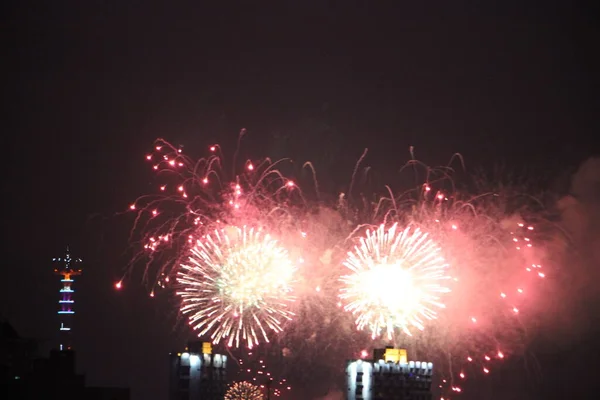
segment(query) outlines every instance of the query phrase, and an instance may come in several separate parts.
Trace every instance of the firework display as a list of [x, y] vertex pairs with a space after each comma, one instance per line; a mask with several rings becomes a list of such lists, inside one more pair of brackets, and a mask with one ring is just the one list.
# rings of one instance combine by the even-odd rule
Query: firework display
[[[439, 190], [433, 193], [433, 185], [426, 184], [410, 198], [404, 193], [395, 198], [386, 198], [388, 206], [382, 206], [380, 201], [373, 208], [373, 214], [385, 215], [382, 219], [393, 220], [427, 233], [436, 243], [428, 253], [432, 257], [439, 256], [439, 267], [443, 266], [443, 286], [433, 286], [437, 290], [452, 289], [444, 297], [443, 307], [436, 299], [437, 312], [428, 318], [416, 335], [409, 335], [401, 329], [390, 332], [393, 342], [436, 361], [442, 381], [440, 387], [446, 399], [450, 398], [448, 393], [458, 393], [462, 391], [460, 382], [478, 374], [487, 375], [494, 369], [496, 363], [512, 353], [521, 354], [528, 339], [523, 309], [533, 312], [540, 305], [539, 311], [544, 312], [535, 295], [535, 280], [546, 278], [539, 260], [544, 256], [534, 245], [535, 230], [533, 225], [525, 223], [524, 216], [534, 220], [537, 216], [521, 198], [505, 191], [473, 196], [456, 191], [449, 193]], [[356, 229], [353, 233], [361, 244], [350, 253], [346, 261], [356, 259], [357, 254], [377, 255], [366, 260], [380, 260], [385, 251], [372, 245], [389, 242], [389, 233], [381, 226], [376, 231], [361, 238]], [[399, 279], [397, 269], [384, 269], [376, 285], [382, 291]], [[397, 289], [393, 297], [374, 297], [382, 304], [405, 306]], [[365, 300], [377, 295], [358, 297], [365, 304]], [[357, 325], [365, 320], [357, 319]]]
[[[210, 156], [196, 161], [183, 155], [181, 149], [160, 140], [147, 158], [165, 182], [158, 186], [159, 195], [139, 198], [129, 209], [136, 213], [132, 235], [141, 239], [144, 250], [136, 259], [146, 259], [144, 274], [153, 297], [156, 289], [174, 286], [181, 311], [198, 335], [230, 347], [252, 349], [263, 343], [277, 341], [293, 367], [303, 357], [310, 358], [311, 369], [327, 350], [336, 353], [331, 364], [348, 358], [341, 349], [353, 354], [368, 353], [366, 349], [391, 344], [404, 347], [440, 364], [442, 393], [463, 391], [459, 383], [476, 372], [487, 375], [497, 362], [525, 347], [527, 314], [536, 311], [535, 281], [546, 277], [541, 264], [544, 249], [536, 247], [535, 222], [544, 222], [538, 211], [506, 188], [457, 190], [449, 168], [427, 171], [416, 188], [396, 192], [386, 186], [387, 194], [355, 199], [352, 191], [358, 187], [359, 165], [366, 156], [366, 151], [356, 165], [348, 192], [339, 194], [337, 204], [307, 201], [297, 183], [278, 170], [280, 162], [252, 161], [239, 162], [233, 157], [233, 174], [228, 176], [220, 146], [209, 146]], [[228, 393], [227, 399], [251, 398]], [[243, 379], [262, 385], [255, 376]], [[250, 369], [260, 374], [264, 365]], [[417, 164], [414, 160], [408, 164], [413, 171]], [[310, 165], [316, 188], [316, 172]], [[114, 286], [121, 289], [121, 279]]]
[[260, 388], [248, 382], [243, 381], [232, 384], [226, 393], [224, 399], [227, 400], [263, 400], [263, 396]]
[[267, 330], [282, 332], [282, 321], [291, 319], [292, 314], [289, 310], [289, 303], [294, 300], [291, 294], [295, 268], [286, 250], [280, 246], [274, 239], [257, 229], [244, 227], [228, 227], [207, 235], [203, 239], [199, 239], [192, 249], [188, 264], [182, 264], [177, 281], [183, 289], [176, 293], [182, 297], [182, 314], [189, 314], [190, 325], [202, 336], [208, 333], [215, 344], [227, 338], [227, 345], [239, 347], [241, 341], [246, 343], [249, 348], [259, 343], [260, 339], [269, 342]]
[[292, 388], [286, 378], [281, 376], [281, 371], [275, 368], [269, 366], [265, 358], [258, 353], [250, 351], [242, 358], [238, 360], [240, 368], [238, 372], [238, 379], [249, 382], [259, 387], [265, 394], [270, 392], [271, 397], [284, 397], [284, 393], [289, 392]]
[[341, 291], [340, 298], [349, 303], [343, 308], [356, 315], [357, 329], [362, 330], [366, 325], [374, 337], [378, 337], [385, 328], [388, 339], [392, 339], [395, 328], [411, 336], [410, 328], [424, 329], [424, 320], [435, 319], [437, 314], [435, 310], [444, 307], [439, 295], [450, 291], [439, 282], [449, 279], [444, 273], [448, 267], [440, 253], [439, 247], [418, 229], [411, 231], [410, 226], [399, 232], [395, 224], [387, 230], [383, 224], [373, 232], [368, 230], [365, 237], [360, 239], [360, 245], [350, 252], [344, 264], [352, 273], [341, 278], [344, 285]]
[[[196, 160], [185, 155], [181, 146], [177, 147], [159, 138], [155, 144], [154, 151], [145, 157], [158, 179], [157, 193], [141, 196], [129, 206], [129, 211], [134, 212], [136, 216], [129, 238], [144, 250], [133, 256], [133, 264], [145, 259], [144, 278], [149, 287], [151, 297], [157, 288], [163, 288], [173, 282], [182, 261], [187, 259], [187, 253], [194, 244], [193, 240], [228, 225], [235, 226], [251, 225], [266, 226], [281, 233], [291, 229], [289, 225], [294, 224], [293, 205], [302, 202], [302, 196], [293, 180], [287, 178], [276, 168], [286, 160], [273, 162], [269, 159], [239, 161], [236, 154], [232, 161], [233, 173], [226, 166], [226, 161], [218, 144], [209, 146], [209, 156]], [[239, 141], [244, 137], [245, 130], [241, 131]], [[114, 285], [120, 289], [121, 280]]]
[[[196, 161], [184, 155], [181, 147], [176, 147], [163, 140], [158, 140], [153, 153], [145, 156], [161, 179], [158, 189], [159, 194], [140, 197], [130, 206], [130, 210], [137, 213], [131, 235], [139, 234], [144, 251], [136, 255], [134, 261], [145, 259], [144, 277], [150, 286], [149, 295], [153, 298], [157, 289], [175, 287], [182, 300], [181, 312], [189, 317], [189, 323], [199, 332], [199, 336], [208, 335], [215, 344], [225, 339], [229, 346], [254, 346], [261, 340], [268, 341], [268, 331], [280, 332], [284, 321], [289, 320], [293, 314], [288, 308], [291, 301], [296, 259], [292, 260], [285, 247], [272, 237], [270, 232], [276, 231], [278, 238], [296, 234], [293, 215], [293, 204], [302, 200], [294, 181], [286, 178], [275, 167], [279, 163], [268, 160], [239, 162], [233, 157], [234, 174], [228, 174], [221, 148], [217, 144], [209, 147], [209, 156]], [[119, 290], [123, 284], [120, 279], [114, 286]], [[245, 131], [241, 131], [239, 141], [243, 138]]]

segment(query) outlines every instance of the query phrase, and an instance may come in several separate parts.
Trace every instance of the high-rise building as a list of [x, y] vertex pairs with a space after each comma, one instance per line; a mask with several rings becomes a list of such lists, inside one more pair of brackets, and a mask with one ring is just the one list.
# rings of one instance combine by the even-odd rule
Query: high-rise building
[[71, 258], [68, 247], [64, 258], [54, 258], [52, 261], [61, 265], [54, 269], [55, 274], [61, 276], [61, 284], [59, 306], [58, 312], [60, 327], [60, 337], [59, 350], [70, 350], [72, 347], [72, 338], [73, 320], [75, 312], [74, 310], [73, 285], [75, 276], [81, 275], [82, 269], [78, 267], [82, 261], [80, 258]]
[[170, 373], [169, 396], [169, 400], [222, 400], [226, 390], [226, 378], [227, 356], [213, 353], [211, 344], [206, 342], [190, 342], [183, 352], [170, 354]]
[[424, 361], [408, 361], [406, 349], [387, 348], [374, 350], [373, 359], [360, 359], [347, 362], [346, 370], [347, 378], [346, 399], [351, 400], [385, 400], [389, 399], [400, 400], [432, 400], [431, 388], [433, 367], [432, 363]]

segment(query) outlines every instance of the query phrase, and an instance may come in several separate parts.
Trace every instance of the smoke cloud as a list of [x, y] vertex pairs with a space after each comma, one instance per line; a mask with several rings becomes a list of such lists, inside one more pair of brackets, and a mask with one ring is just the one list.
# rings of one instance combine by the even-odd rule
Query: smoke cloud
[[563, 227], [570, 235], [576, 255], [580, 261], [579, 266], [581, 270], [579, 274], [586, 284], [586, 293], [590, 287], [595, 294], [597, 286], [595, 280], [600, 276], [600, 158], [592, 158], [583, 163], [573, 177], [571, 184], [570, 193], [559, 202], [559, 207], [561, 211]]
[[314, 400], [343, 400], [344, 398], [344, 394], [341, 390], [337, 389], [332, 389], [323, 397], [321, 397]]
[[561, 308], [559, 324], [569, 339], [592, 333], [598, 329], [598, 313], [600, 309], [600, 291], [598, 291], [598, 282], [600, 278], [600, 158], [591, 158], [582, 163], [572, 177], [568, 194], [560, 199], [557, 204], [560, 215], [560, 227], [564, 230], [566, 239], [557, 239], [556, 247], [560, 255], [551, 261], [557, 265], [555, 277], [559, 292], [556, 297]]

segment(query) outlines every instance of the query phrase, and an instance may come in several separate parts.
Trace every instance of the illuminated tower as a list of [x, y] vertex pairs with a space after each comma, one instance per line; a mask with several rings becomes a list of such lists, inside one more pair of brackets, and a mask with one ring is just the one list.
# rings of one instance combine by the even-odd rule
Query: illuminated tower
[[59, 306], [58, 312], [60, 324], [60, 350], [71, 350], [71, 344], [72, 322], [75, 314], [74, 309], [73, 291], [74, 276], [81, 275], [82, 270], [79, 266], [82, 261], [80, 258], [71, 258], [68, 247], [64, 258], [53, 258], [53, 262], [61, 265], [54, 269], [55, 274], [61, 276], [61, 284]]

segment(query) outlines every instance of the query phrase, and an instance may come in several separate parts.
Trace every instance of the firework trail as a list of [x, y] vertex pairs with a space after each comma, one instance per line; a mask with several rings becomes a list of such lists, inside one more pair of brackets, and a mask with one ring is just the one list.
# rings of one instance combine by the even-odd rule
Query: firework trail
[[237, 382], [231, 385], [224, 397], [225, 400], [263, 400], [263, 396], [260, 388], [248, 382], [242, 381], [244, 382]]
[[[196, 244], [191, 240], [227, 226], [249, 226], [264, 227], [272, 233], [286, 232], [295, 222], [293, 215], [296, 205], [302, 205], [304, 201], [300, 192], [293, 180], [285, 177], [277, 168], [284, 160], [273, 162], [269, 159], [249, 160], [237, 164], [235, 158], [233, 164], [239, 167], [232, 177], [228, 172], [221, 147], [217, 144], [209, 146], [209, 156], [196, 160], [184, 154], [182, 147], [177, 147], [159, 138], [155, 143], [154, 151], [145, 156], [159, 180], [157, 194], [141, 196], [129, 206], [129, 211], [136, 214], [130, 236], [131, 243], [144, 250], [134, 256], [132, 264], [145, 263], [144, 274], [151, 296], [158, 287], [164, 287], [173, 281], [181, 261], [187, 259], [188, 250]], [[121, 288], [122, 281], [116, 283], [117, 290]], [[240, 134], [240, 141], [244, 134], [244, 129]]]
[[218, 230], [197, 241], [187, 264], [182, 264], [177, 280], [182, 289], [176, 293], [182, 298], [181, 313], [190, 315], [189, 320], [194, 329], [199, 330], [199, 337], [208, 333], [215, 344], [227, 338], [227, 346], [240, 347], [240, 341], [245, 342], [249, 348], [259, 344], [259, 340], [269, 341], [267, 330], [282, 332], [282, 321], [291, 319], [293, 314], [289, 309], [290, 303], [294, 301], [292, 289], [296, 269], [288, 254], [287, 250], [279, 245], [275, 239], [257, 229], [244, 227], [230, 227]]

